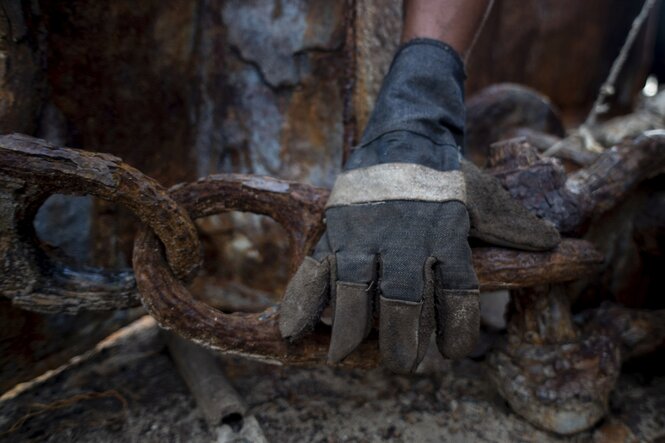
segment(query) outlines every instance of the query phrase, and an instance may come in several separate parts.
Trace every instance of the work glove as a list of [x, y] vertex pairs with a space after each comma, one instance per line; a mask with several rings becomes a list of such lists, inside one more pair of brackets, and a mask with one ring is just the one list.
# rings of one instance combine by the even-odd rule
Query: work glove
[[280, 310], [279, 328], [283, 337], [295, 341], [314, 327], [325, 307], [330, 304], [334, 313], [328, 358], [331, 363], [340, 362], [354, 350], [368, 334], [378, 316], [379, 344], [383, 365], [397, 373], [412, 372], [424, 356], [433, 332], [440, 352], [447, 358], [460, 358], [471, 352], [479, 334], [478, 282], [473, 269], [468, 237], [470, 230], [480, 239], [503, 245], [534, 250], [551, 248], [559, 242], [558, 231], [538, 219], [511, 198], [498, 182], [468, 163], [462, 163], [460, 155], [464, 132], [463, 63], [454, 50], [444, 43], [427, 39], [416, 39], [400, 48], [385, 79], [359, 148], [353, 151], [341, 175], [337, 178], [326, 206], [326, 230], [311, 256], [306, 258], [288, 285]]

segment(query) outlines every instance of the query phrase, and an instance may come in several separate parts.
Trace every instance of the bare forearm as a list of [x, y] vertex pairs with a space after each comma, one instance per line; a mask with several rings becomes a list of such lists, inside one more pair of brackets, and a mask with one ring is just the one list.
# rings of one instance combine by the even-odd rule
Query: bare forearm
[[414, 38], [429, 38], [442, 41], [452, 46], [465, 59], [471, 49], [477, 34], [481, 29], [486, 12], [488, 12], [493, 0], [404, 0], [404, 23], [401, 41], [405, 42]]

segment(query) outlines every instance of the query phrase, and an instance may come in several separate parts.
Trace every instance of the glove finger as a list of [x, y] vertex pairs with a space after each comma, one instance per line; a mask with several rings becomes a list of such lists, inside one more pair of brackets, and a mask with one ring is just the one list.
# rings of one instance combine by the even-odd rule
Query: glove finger
[[526, 250], [550, 250], [560, 243], [560, 234], [554, 226], [531, 213], [508, 193], [494, 177], [484, 173], [469, 161], [462, 161], [461, 168], [465, 176], [467, 192], [467, 207], [471, 221], [470, 236], [492, 244]]
[[328, 362], [333, 363], [338, 363], [350, 354], [364, 339], [371, 329], [373, 290], [372, 292], [372, 282], [375, 276], [376, 262], [376, 256], [364, 253], [347, 251], [336, 253], [336, 276], [332, 277], [337, 279], [333, 300], [333, 322], [331, 338], [328, 354]]
[[[398, 284], [390, 277], [389, 270], [394, 271], [388, 263], [390, 259], [385, 261], [386, 266], [382, 268], [380, 307], [380, 331], [379, 344], [382, 357], [383, 365], [395, 373], [408, 373], [414, 371], [425, 355], [431, 335], [435, 329], [434, 306], [434, 283], [433, 266], [437, 259], [431, 257], [426, 260], [424, 266], [419, 266], [406, 281], [409, 287]], [[405, 274], [403, 269], [400, 275]]]
[[355, 350], [366, 337], [371, 329], [372, 304], [371, 288], [366, 284], [362, 284], [346, 282], [337, 282], [336, 287], [334, 317], [330, 344], [328, 354], [328, 362], [337, 364]]
[[[472, 352], [479, 336], [480, 324], [480, 316], [479, 293], [475, 274], [469, 265], [471, 274], [463, 278], [460, 270], [461, 266], [457, 264], [452, 266], [440, 261], [436, 267], [435, 302], [437, 330], [436, 340], [438, 348], [443, 356], [452, 359], [460, 359]], [[457, 283], [456, 287], [449, 286], [451, 281]], [[458, 284], [466, 280], [469, 284]]]
[[441, 220], [444, 226], [443, 231], [440, 235], [432, 236], [431, 245], [434, 255], [438, 260], [436, 265], [437, 277], [443, 277], [438, 281], [447, 289], [478, 289], [478, 281], [473, 268], [472, 254], [468, 241], [468, 234], [470, 229], [468, 212], [464, 204], [454, 201], [445, 203], [447, 218]]
[[312, 329], [320, 317], [323, 310], [330, 300], [330, 284], [332, 271], [334, 267], [334, 256], [329, 254], [327, 235], [323, 235], [316, 248], [314, 257], [306, 257], [288, 284], [280, 306], [279, 327], [282, 337], [294, 341], [300, 338]]

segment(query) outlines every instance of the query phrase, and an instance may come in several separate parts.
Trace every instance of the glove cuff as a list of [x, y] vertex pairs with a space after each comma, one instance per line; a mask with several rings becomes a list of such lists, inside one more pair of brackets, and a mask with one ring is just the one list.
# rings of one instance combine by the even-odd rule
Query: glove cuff
[[371, 116], [361, 140], [361, 146], [365, 146], [385, 134], [395, 131], [408, 131], [430, 139], [433, 144], [441, 145], [463, 146], [465, 117], [464, 96], [464, 81], [466, 77], [462, 60], [452, 47], [440, 41], [422, 38], [417, 38], [410, 41], [400, 47], [395, 56], [378, 95], [374, 111]]
[[454, 200], [466, 203], [466, 189], [464, 177], [461, 171], [440, 171], [417, 164], [403, 163], [388, 163], [365, 168], [350, 170], [339, 175], [331, 192], [326, 208], [356, 204], [376, 203], [394, 200], [441, 202]]

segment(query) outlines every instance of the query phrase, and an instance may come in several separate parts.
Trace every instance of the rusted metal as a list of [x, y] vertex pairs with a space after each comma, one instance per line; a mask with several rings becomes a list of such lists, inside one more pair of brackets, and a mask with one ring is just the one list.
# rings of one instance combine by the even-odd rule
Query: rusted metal
[[488, 150], [491, 144], [514, 136], [514, 132], [522, 127], [560, 137], [564, 135], [564, 129], [559, 112], [547, 98], [533, 89], [520, 85], [508, 83], [501, 83], [483, 89], [470, 97], [466, 104], [467, 118], [466, 157], [483, 167], [489, 153]]
[[595, 309], [587, 311], [573, 319], [570, 310], [570, 301], [563, 286], [540, 286], [513, 291], [510, 308], [507, 339], [488, 359], [488, 372], [501, 394], [515, 411], [539, 427], [562, 434], [571, 434], [591, 427], [607, 413], [610, 395], [620, 372], [622, 362], [654, 351], [665, 346], [665, 310], [654, 311], [630, 309], [607, 302]]
[[292, 252], [290, 265], [293, 272], [301, 262], [305, 253], [313, 247], [323, 231], [323, 210], [329, 194], [329, 190], [291, 181], [281, 180], [265, 176], [234, 174], [219, 174], [206, 177], [192, 183], [177, 185], [169, 191], [171, 196], [188, 211], [193, 219], [231, 211], [249, 212], [269, 216], [283, 226], [288, 234]]
[[561, 434], [572, 434], [589, 428], [605, 415], [609, 406], [609, 397], [620, 372], [621, 363], [619, 343], [610, 336], [594, 331], [589, 334], [582, 334], [573, 324], [570, 311], [570, 302], [563, 286], [541, 286], [512, 292], [511, 310], [506, 343], [491, 353], [488, 359], [489, 374], [500, 393], [515, 411], [537, 426]]
[[621, 305], [605, 301], [598, 308], [583, 312], [575, 318], [576, 324], [580, 324], [582, 331], [587, 334], [595, 333], [605, 335], [620, 345], [622, 361], [649, 354], [656, 351], [665, 349], [665, 309], [654, 310], [638, 309], [631, 309]]
[[597, 216], [612, 208], [640, 183], [665, 172], [665, 129], [646, 131], [635, 138], [622, 141], [604, 152], [593, 164], [570, 175], [566, 180], [565, 187], [572, 195], [585, 195], [585, 201], [589, 203], [584, 209], [585, 219], [579, 223], [584, 224], [592, 216]]
[[176, 275], [184, 279], [191, 277], [196, 271], [200, 262], [198, 234], [187, 214], [157, 182], [113, 156], [53, 146], [42, 140], [22, 135], [0, 136], [0, 206], [2, 221], [0, 251], [4, 258], [0, 265], [3, 277], [0, 283], [0, 292], [22, 308], [43, 312], [76, 312], [81, 309], [111, 309], [136, 304], [135, 285], [131, 270], [111, 271], [87, 268], [79, 269], [67, 265], [65, 260], [58, 258], [58, 251], [45, 252], [46, 246], [40, 247], [32, 223], [35, 213], [48, 196], [55, 193], [66, 194], [87, 194], [124, 205], [156, 233], [164, 245], [169, 264]]
[[[148, 229], [143, 229], [136, 239], [133, 261], [138, 285], [144, 305], [162, 326], [195, 341], [221, 351], [292, 364], [314, 364], [324, 362], [328, 344], [328, 331], [318, 330], [296, 345], [290, 344], [282, 339], [277, 327], [278, 310], [272, 307], [258, 314], [225, 314], [193, 298], [186, 288], [170, 271], [161, 252], [156, 238]], [[254, 212], [270, 216], [283, 226], [289, 234], [292, 247], [291, 266], [299, 264], [322, 232], [323, 207], [329, 191], [293, 182], [289, 182], [266, 177], [235, 175], [208, 176], [192, 184], [181, 185], [171, 190], [171, 195], [186, 208], [194, 219], [232, 210]], [[587, 241], [568, 239], [557, 250], [547, 253], [530, 253], [514, 250], [484, 247], [474, 249], [474, 263], [483, 290], [529, 286], [539, 282], [567, 281], [589, 274], [602, 259]], [[364, 344], [362, 349], [345, 360], [344, 364], [354, 366], [374, 366], [379, 362], [376, 340]]]
[[665, 171], [665, 130], [646, 131], [633, 139], [623, 141], [600, 154], [592, 164], [569, 175], [557, 159], [542, 156], [522, 138], [511, 139], [492, 145], [489, 161], [491, 173], [498, 178], [514, 197], [535, 214], [552, 222], [564, 234], [580, 235], [584, 233], [590, 220], [613, 207], [640, 183]]
[[[501, 395], [516, 412], [538, 427], [562, 434], [570, 434], [590, 428], [608, 412], [609, 398], [620, 371], [622, 348], [626, 348], [625, 340], [636, 339], [628, 348], [653, 349], [663, 341], [662, 328], [653, 327], [653, 316], [599, 309], [595, 314], [588, 314], [587, 327], [581, 328], [573, 323], [570, 311], [570, 302], [564, 286], [539, 286], [535, 283], [533, 288], [511, 291], [510, 317], [506, 342], [496, 348], [488, 358], [489, 374]], [[665, 131], [651, 131], [621, 143], [601, 153], [591, 165], [567, 176], [559, 160], [542, 157], [523, 139], [514, 139], [492, 145], [490, 161], [493, 174], [531, 211], [553, 222], [561, 232], [582, 234], [591, 220], [614, 206], [641, 182], [665, 171]], [[616, 329], [629, 330], [634, 333], [623, 334]], [[618, 323], [614, 328], [602, 323]], [[656, 338], [644, 340], [649, 333]]]
[[[273, 307], [256, 314], [226, 314], [192, 298], [179, 274], [174, 273], [168, 263], [169, 244], [175, 243], [176, 251], [182, 251], [187, 243], [174, 235], [160, 241], [155, 233], [165, 232], [162, 225], [153, 226], [166, 214], [161, 203], [177, 214], [188, 214], [193, 219], [230, 211], [253, 212], [271, 217], [285, 228], [291, 244], [290, 266], [292, 271], [311, 249], [323, 230], [323, 209], [329, 190], [267, 177], [232, 174], [210, 176], [193, 183], [175, 186], [168, 195], [151, 180], [112, 157], [64, 149], [54, 149], [35, 139], [14, 136], [0, 139], [3, 156], [9, 159], [2, 166], [10, 196], [25, 199], [11, 207], [17, 210], [9, 218], [12, 229], [24, 236], [16, 234], [9, 252], [24, 259], [25, 267], [10, 255], [11, 271], [18, 269], [19, 281], [5, 280], [4, 285], [13, 283], [15, 292], [19, 287], [25, 294], [36, 293], [25, 290], [33, 283], [24, 279], [26, 269], [33, 280], [58, 287], [58, 281], [44, 280], [44, 275], [53, 276], [59, 265], [16, 253], [27, 249], [42, 258], [31, 238], [30, 218], [46, 195], [54, 192], [89, 193], [127, 203], [130, 208], [137, 208], [136, 187], [142, 189], [141, 199], [154, 198], [160, 203], [148, 202], [138, 215], [152, 224], [142, 229], [135, 242], [134, 265], [136, 280], [144, 305], [163, 327], [214, 349], [290, 364], [316, 364], [325, 360], [329, 333], [323, 325], [302, 342], [294, 345], [282, 340], [277, 327], [278, 307]], [[602, 258], [587, 241], [565, 239], [557, 249], [548, 253], [533, 253], [489, 247], [476, 247], [473, 252], [474, 264], [483, 290], [518, 288], [574, 280], [593, 271]], [[495, 150], [493, 171], [518, 198], [530, 189], [533, 194], [542, 188], [542, 181], [508, 180], [514, 172], [541, 177], [543, 162], [537, 153], [511, 142], [506, 149]], [[345, 361], [346, 365], [368, 367], [379, 363], [375, 336]], [[117, 275], [111, 275], [111, 287], [99, 287], [100, 274], [90, 274], [89, 280], [97, 283], [98, 293], [92, 294], [91, 299], [105, 300], [119, 294]], [[611, 174], [604, 183], [596, 175], [593, 185], [580, 186], [584, 191], [603, 189], [621, 178]], [[629, 186], [594, 196], [584, 194], [587, 200], [607, 198], [617, 199]], [[608, 152], [589, 168], [602, 171], [608, 169], [606, 158], [617, 153]], [[639, 177], [652, 175], [654, 165], [639, 160], [631, 169], [648, 168]], [[545, 174], [543, 179], [558, 185], [565, 175]], [[75, 293], [81, 288], [80, 280], [70, 280], [66, 288]], [[188, 250], [193, 263], [197, 265], [198, 249], [197, 244]], [[40, 190], [27, 184], [31, 179], [41, 184]], [[174, 231], [177, 222], [161, 221]], [[35, 159], [29, 168], [20, 159]], [[557, 222], [556, 213], [546, 213], [551, 221]], [[58, 300], [54, 296], [51, 309], [55, 310]], [[36, 294], [24, 298], [38, 300]], [[644, 147], [640, 138], [635, 146]], [[128, 294], [133, 294], [133, 288], [125, 289]], [[131, 274], [126, 274], [127, 281], [131, 282]]]
[[529, 287], [547, 282], [551, 283], [571, 281], [592, 273], [597, 269], [597, 265], [603, 261], [603, 257], [588, 241], [577, 239], [563, 239], [557, 248], [550, 252], [530, 253], [523, 251], [490, 247], [473, 248], [474, 268], [479, 278], [481, 290], [488, 291]]

